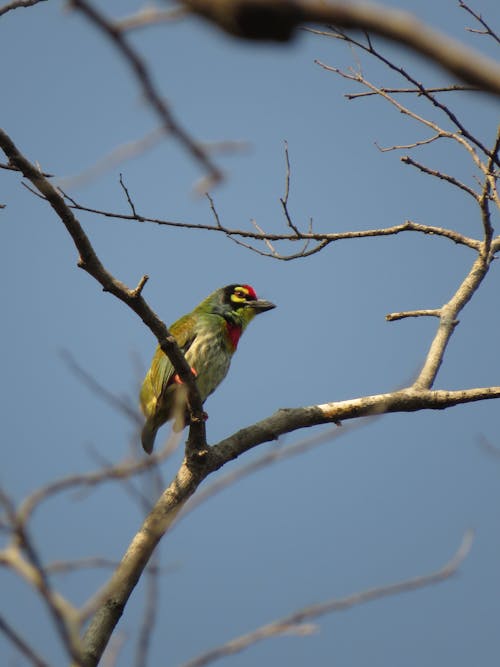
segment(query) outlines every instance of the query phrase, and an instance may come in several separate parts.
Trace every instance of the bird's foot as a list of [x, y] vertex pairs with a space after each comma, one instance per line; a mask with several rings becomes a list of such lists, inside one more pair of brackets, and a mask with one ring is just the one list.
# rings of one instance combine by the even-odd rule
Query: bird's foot
[[[178, 374], [175, 374], [172, 379], [173, 383], [178, 384], [183, 384], [183, 382]], [[192, 367], [191, 366], [191, 371], [194, 377], [196, 378], [198, 374], [196, 370]]]
[[202, 418], [195, 418], [191, 417], [191, 421], [192, 423], [199, 422], [205, 422], [208, 420], [209, 416], [207, 412], [203, 411], [201, 417]]

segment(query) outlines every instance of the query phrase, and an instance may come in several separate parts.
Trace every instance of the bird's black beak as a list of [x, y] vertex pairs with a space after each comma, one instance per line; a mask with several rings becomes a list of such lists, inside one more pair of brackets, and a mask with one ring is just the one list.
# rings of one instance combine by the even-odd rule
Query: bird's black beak
[[248, 303], [249, 306], [258, 313], [264, 312], [275, 308], [276, 305], [269, 301], [261, 299], [257, 299]]

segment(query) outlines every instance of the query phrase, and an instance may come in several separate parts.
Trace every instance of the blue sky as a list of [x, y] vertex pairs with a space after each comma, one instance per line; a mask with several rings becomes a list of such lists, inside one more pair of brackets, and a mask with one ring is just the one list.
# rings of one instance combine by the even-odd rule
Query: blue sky
[[[254, 475], [214, 497], [179, 524], [161, 544], [161, 610], [152, 645], [151, 665], [173, 665], [304, 605], [432, 571], [449, 559], [468, 527], [477, 531], [473, 550], [455, 578], [443, 584], [320, 619], [314, 636], [276, 638], [229, 659], [237, 667], [260, 664], [371, 666], [453, 664], [457, 667], [497, 664], [499, 650], [500, 578], [500, 459], [480, 446], [481, 436], [498, 446], [497, 405], [494, 401], [444, 411], [389, 416]], [[209, 443], [285, 407], [322, 403], [391, 390], [409, 383], [419, 369], [436, 328], [435, 320], [384, 321], [386, 312], [438, 307], [452, 295], [473, 262], [473, 252], [442, 239], [411, 235], [337, 243], [309, 259], [280, 262], [253, 254], [219, 235], [81, 215], [80, 219], [104, 265], [132, 287], [145, 272], [151, 277], [143, 294], [168, 325], [217, 287], [234, 282], [248, 283], [279, 307], [254, 321], [241, 342], [227, 379], [207, 402]], [[227, 178], [212, 194], [222, 221], [231, 227], [250, 227], [252, 218], [269, 232], [285, 229], [279, 198], [285, 190], [284, 140], [288, 142], [291, 165], [290, 211], [303, 228], [312, 216], [317, 231], [341, 231], [397, 225], [407, 219], [449, 227], [478, 238], [481, 230], [478, 212], [463, 194], [400, 163], [400, 152], [381, 153], [374, 145], [406, 144], [429, 135], [378, 98], [348, 102], [342, 95], [359, 89], [314, 64], [315, 59], [346, 69], [360, 60], [366, 77], [381, 85], [394, 85], [396, 79], [365, 56], [331, 40], [303, 34], [290, 47], [240, 44], [196, 20], [136, 32], [131, 39], [150, 67], [156, 84], [192, 136], [204, 141], [235, 140], [248, 142], [247, 151], [216, 157]], [[4, 442], [0, 481], [15, 500], [59, 476], [95, 469], [98, 456], [118, 462], [137, 438], [136, 428], [73, 375], [61, 353], [67, 351], [108, 390], [134, 400], [156, 343], [139, 319], [76, 267], [76, 252], [62, 224], [47, 206], [21, 186], [17, 174], [0, 172], [0, 280], [3, 290], [1, 414]], [[118, 180], [121, 172], [141, 214], [194, 223], [213, 222], [207, 200], [192, 193], [202, 173], [175, 141], [164, 141], [141, 156], [107, 170], [85, 183], [72, 180], [119, 146], [145, 136], [158, 124], [116, 50], [80, 15], [53, 1], [0, 16], [1, 124], [27, 156], [68, 184], [70, 194], [86, 205], [129, 213]], [[31, 528], [45, 561], [98, 555], [118, 560], [140, 524], [141, 511], [119, 484], [89, 492], [57, 496], [39, 509]], [[435, 386], [453, 389], [499, 384], [498, 268], [494, 265], [482, 288], [463, 312]], [[63, 664], [55, 632], [26, 585], [0, 570], [3, 612], [53, 664]], [[454, 2], [392, 2], [496, 58], [493, 42], [464, 31], [473, 22]], [[498, 102], [486, 95], [449, 97], [470, 129], [491, 146], [498, 121]], [[474, 167], [450, 142], [415, 151], [415, 158], [474, 184]], [[145, 592], [139, 585], [117, 630], [126, 642], [118, 664], [130, 666]], [[102, 570], [87, 570], [53, 580], [70, 599], [80, 604], [107, 576]], [[448, 77], [412, 55], [376, 40], [382, 49], [427, 84], [448, 83]], [[98, 3], [112, 16], [123, 16], [141, 7], [133, 2]], [[499, 12], [494, 0], [483, 0], [472, 6], [493, 23]], [[246, 461], [271, 448], [290, 445], [307, 434], [298, 432], [248, 455]], [[173, 477], [181, 452], [161, 467], [166, 481]], [[0, 635], [0, 655], [11, 661], [15, 653]], [[417, 100], [415, 109], [438, 120], [438, 113]]]

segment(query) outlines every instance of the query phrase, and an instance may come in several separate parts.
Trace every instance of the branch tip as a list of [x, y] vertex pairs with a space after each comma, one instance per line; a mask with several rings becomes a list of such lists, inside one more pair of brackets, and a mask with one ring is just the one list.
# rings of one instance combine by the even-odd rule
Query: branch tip
[[145, 285], [149, 279], [149, 276], [145, 273], [141, 278], [136, 288], [130, 292], [131, 297], [134, 299], [138, 298], [140, 296]]

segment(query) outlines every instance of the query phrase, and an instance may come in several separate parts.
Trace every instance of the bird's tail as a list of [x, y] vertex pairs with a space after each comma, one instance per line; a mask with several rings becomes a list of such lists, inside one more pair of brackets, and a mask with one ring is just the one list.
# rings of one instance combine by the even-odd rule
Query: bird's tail
[[141, 435], [141, 440], [143, 448], [147, 454], [151, 454], [153, 450], [154, 443], [159, 426], [151, 419], [147, 419], [142, 430]]

